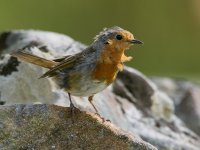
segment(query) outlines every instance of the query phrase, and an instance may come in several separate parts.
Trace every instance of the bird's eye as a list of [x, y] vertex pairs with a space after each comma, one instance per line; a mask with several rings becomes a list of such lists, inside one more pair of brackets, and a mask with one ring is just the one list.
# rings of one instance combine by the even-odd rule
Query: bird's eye
[[122, 38], [122, 36], [121, 35], [117, 35], [116, 38], [117, 40], [121, 40]]

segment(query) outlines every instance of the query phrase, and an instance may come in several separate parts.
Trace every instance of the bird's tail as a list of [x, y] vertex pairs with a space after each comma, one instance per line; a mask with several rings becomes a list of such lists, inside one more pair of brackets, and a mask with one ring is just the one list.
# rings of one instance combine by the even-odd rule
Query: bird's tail
[[40, 66], [45, 68], [49, 68], [49, 69], [56, 65], [57, 63], [57, 62], [50, 60], [48, 60], [44, 58], [36, 56], [32, 54], [27, 53], [27, 52], [22, 51], [18, 51], [13, 53], [12, 52], [11, 56], [16, 57], [21, 60], [26, 62]]

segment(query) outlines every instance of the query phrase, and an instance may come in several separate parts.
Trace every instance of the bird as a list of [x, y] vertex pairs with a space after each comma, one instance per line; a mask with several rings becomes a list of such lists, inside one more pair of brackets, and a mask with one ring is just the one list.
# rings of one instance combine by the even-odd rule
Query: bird
[[40, 78], [50, 77], [56, 82], [59, 87], [68, 93], [70, 104], [70, 108], [74, 109], [75, 107], [72, 101], [71, 95], [75, 96], [84, 97], [88, 97], [88, 100], [94, 109], [97, 115], [99, 114], [97, 109], [93, 103], [93, 99], [94, 95], [102, 91], [110, 85], [116, 78], [118, 72], [123, 70], [124, 62], [132, 60], [132, 56], [126, 56], [124, 52], [128, 49], [135, 44], [143, 44], [143, 42], [134, 38], [133, 34], [127, 30], [117, 26], [108, 28], [104, 28], [99, 34], [95, 36], [93, 43], [86, 48], [80, 52], [72, 55], [68, 55], [60, 58], [54, 59], [48, 59], [37, 56], [27, 52], [22, 49], [16, 51], [10, 54], [15, 57], [23, 61], [36, 65], [49, 69], [48, 71], [43, 74]]

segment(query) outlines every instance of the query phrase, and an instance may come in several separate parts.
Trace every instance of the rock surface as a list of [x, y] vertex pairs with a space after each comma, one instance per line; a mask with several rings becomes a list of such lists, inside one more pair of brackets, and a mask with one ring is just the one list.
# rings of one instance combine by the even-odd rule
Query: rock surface
[[188, 81], [184, 80], [171, 79], [167, 78], [153, 78], [152, 80], [154, 81], [161, 90], [166, 92], [174, 101], [176, 109], [175, 110], [176, 115], [181, 118], [188, 127], [192, 130], [199, 135], [200, 135], [200, 88], [198, 84], [196, 83], [192, 83]]
[[[151, 80], [138, 71], [132, 68], [125, 67], [124, 71], [119, 73], [116, 81], [111, 86], [94, 97], [94, 103], [101, 115], [108, 119], [117, 126], [129, 132], [133, 135], [138, 135], [144, 140], [152, 144], [160, 150], [200, 150], [200, 138], [197, 134], [196, 130], [187, 128], [184, 122], [180, 119], [182, 115], [185, 116], [184, 112], [178, 115], [177, 110], [179, 105], [182, 109], [181, 102], [185, 103], [186, 102], [177, 100], [184, 94], [186, 90], [173, 90], [161, 88], [162, 80]], [[1, 100], [6, 102], [6, 104], [21, 103], [27, 103], [31, 104], [36, 102], [60, 105], [61, 106], [69, 106], [69, 103], [67, 94], [56, 86], [52, 79], [38, 79], [46, 70], [42, 68], [16, 60], [15, 58], [10, 57], [9, 53], [13, 51], [24, 47], [28, 45], [27, 50], [37, 55], [48, 58], [56, 58], [60, 56], [76, 53], [82, 50], [85, 46], [77, 42], [66, 36], [54, 33], [30, 30], [31, 31], [22, 31], [12, 31], [1, 34], [0, 39], [0, 51], [1, 55], [0, 66], [1, 70], [0, 75], [0, 82]], [[93, 112], [93, 110], [86, 98], [73, 97], [73, 100], [76, 106], [82, 110]], [[178, 88], [179, 84], [174, 83]], [[197, 105], [195, 110], [199, 110]]]
[[101, 118], [100, 120], [92, 114], [81, 111], [75, 110], [73, 118], [71, 118], [71, 112], [69, 108], [60, 107], [60, 106], [42, 104], [32, 105], [19, 105], [5, 106], [1, 106], [0, 113], [0, 149], [10, 150], [11, 149], [51, 149], [60, 150], [69, 149], [73, 150], [77, 149], [85, 149], [89, 150], [100, 149], [98, 150], [106, 149], [115, 150], [128, 149], [151, 150], [155, 150], [157, 149], [135, 136], [129, 134], [117, 128], [109, 122], [102, 123]]

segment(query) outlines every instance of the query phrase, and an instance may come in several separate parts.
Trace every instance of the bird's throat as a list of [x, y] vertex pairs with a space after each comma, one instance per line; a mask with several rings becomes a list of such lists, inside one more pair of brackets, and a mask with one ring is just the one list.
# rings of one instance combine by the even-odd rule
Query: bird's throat
[[97, 62], [96, 67], [92, 75], [92, 76], [94, 80], [105, 81], [107, 85], [108, 84], [111, 84], [115, 79], [117, 75], [118, 71], [124, 70], [123, 69], [123, 62], [128, 61], [128, 58], [130, 57], [125, 56], [124, 51], [124, 50], [119, 51], [115, 51], [107, 49], [104, 49], [101, 54], [100, 58]]

